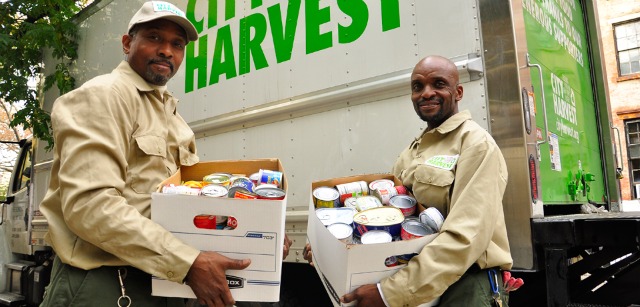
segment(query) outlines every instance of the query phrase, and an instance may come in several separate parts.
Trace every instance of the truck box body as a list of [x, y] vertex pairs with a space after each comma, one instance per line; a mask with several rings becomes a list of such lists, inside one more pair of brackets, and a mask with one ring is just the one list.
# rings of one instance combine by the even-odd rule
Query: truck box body
[[[634, 228], [619, 228], [615, 225], [640, 223], [637, 215], [624, 214], [605, 216], [578, 212], [582, 205], [602, 206], [610, 211], [618, 211], [619, 190], [615, 175], [615, 161], [599, 40], [595, 2], [585, 0], [511, 1], [465, 0], [457, 1], [345, 0], [189, 0], [172, 2], [184, 10], [199, 31], [200, 39], [186, 47], [184, 62], [167, 86], [180, 101], [178, 110], [195, 132], [200, 160], [229, 160], [277, 157], [287, 171], [288, 186], [286, 233], [295, 241], [286, 262], [304, 262], [300, 253], [306, 239], [310, 183], [322, 179], [389, 172], [397, 156], [427, 125], [416, 116], [410, 98], [409, 76], [415, 64], [426, 55], [443, 55], [456, 63], [465, 94], [458, 107], [470, 110], [475, 121], [490, 132], [503, 152], [509, 171], [509, 181], [503, 202], [515, 271], [549, 273], [549, 260], [560, 259], [560, 266], [568, 266], [574, 250], [590, 249], [616, 240], [605, 235]], [[144, 1], [101, 0], [95, 2], [78, 16], [80, 31], [79, 59], [72, 69], [78, 86], [94, 76], [110, 72], [123, 58], [120, 42], [130, 18]], [[570, 230], [562, 244], [542, 235], [560, 225], [568, 228], [585, 220], [609, 224], [607, 231], [595, 231], [603, 240], [583, 245]], [[45, 192], [51, 153], [45, 151], [41, 142], [35, 152], [33, 215]], [[556, 301], [567, 302], [578, 295], [569, 294], [568, 277], [548, 286], [548, 293], [562, 296]], [[53, 89], [45, 94], [42, 107], [49, 111], [58, 94]], [[577, 219], [551, 217], [559, 212], [579, 213]], [[631, 239], [620, 244], [632, 250], [639, 244]], [[552, 247], [561, 252], [554, 258], [544, 251]]]

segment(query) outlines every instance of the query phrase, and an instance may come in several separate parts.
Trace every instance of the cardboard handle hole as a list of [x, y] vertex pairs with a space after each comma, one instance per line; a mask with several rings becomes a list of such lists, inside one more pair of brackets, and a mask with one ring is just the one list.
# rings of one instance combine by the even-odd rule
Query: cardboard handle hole
[[236, 218], [232, 216], [224, 216], [208, 214], [198, 214], [193, 219], [193, 223], [195, 227], [199, 229], [226, 230], [232, 230], [236, 228], [238, 224], [238, 222]]

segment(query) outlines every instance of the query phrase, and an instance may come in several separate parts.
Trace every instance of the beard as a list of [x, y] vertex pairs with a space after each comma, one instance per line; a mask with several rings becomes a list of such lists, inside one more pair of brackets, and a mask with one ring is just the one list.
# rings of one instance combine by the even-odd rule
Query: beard
[[435, 97], [426, 101], [431, 102], [437, 102], [439, 105], [438, 111], [434, 114], [426, 115], [421, 112], [419, 106], [416, 107], [415, 110], [420, 119], [428, 123], [437, 123], [438, 125], [446, 120], [443, 108], [444, 100], [444, 99], [437, 97]]
[[[145, 79], [150, 83], [157, 85], [164, 86], [174, 74], [174, 67], [172, 63], [168, 61], [160, 59], [159, 60], [155, 60], [151, 59], [148, 63], [147, 69], [145, 73]], [[171, 73], [167, 76], [160, 74], [154, 72], [151, 68], [151, 64], [158, 63], [163, 62], [170, 65]]]

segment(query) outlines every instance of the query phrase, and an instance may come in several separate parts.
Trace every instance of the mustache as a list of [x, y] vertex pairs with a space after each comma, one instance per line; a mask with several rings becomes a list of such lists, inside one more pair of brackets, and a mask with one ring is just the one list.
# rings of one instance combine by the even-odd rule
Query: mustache
[[152, 59], [147, 63], [150, 64], [165, 63], [170, 66], [171, 71], [174, 71], [174, 67], [173, 63], [168, 60], [162, 59]]
[[422, 98], [420, 101], [417, 102], [420, 103], [435, 102], [441, 104], [444, 102], [444, 99], [440, 97], [431, 97], [427, 99]]

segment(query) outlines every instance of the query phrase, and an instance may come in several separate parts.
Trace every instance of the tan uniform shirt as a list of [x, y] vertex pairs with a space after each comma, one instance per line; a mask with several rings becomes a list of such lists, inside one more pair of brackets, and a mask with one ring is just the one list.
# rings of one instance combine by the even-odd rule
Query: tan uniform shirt
[[156, 276], [181, 283], [200, 251], [183, 243], [150, 219], [150, 195], [161, 181], [177, 171], [180, 165], [191, 165], [198, 162], [193, 132], [176, 111], [177, 100], [167, 91], [153, 87], [132, 70], [127, 62], [122, 62], [112, 73], [94, 78], [79, 88], [59, 98], [54, 104], [51, 117], [55, 142], [53, 163], [49, 188], [40, 208], [49, 223], [49, 231], [46, 238], [63, 262], [82, 269], [91, 269], [103, 266], [131, 265]]
[[437, 299], [452, 284], [475, 262], [482, 268], [499, 267], [510, 270], [512, 264], [503, 211], [502, 200], [507, 180], [507, 171], [504, 159], [493, 138], [482, 128], [472, 120], [469, 111], [463, 111], [454, 115], [438, 127], [424, 133], [401, 153], [393, 169], [393, 174], [412, 190], [418, 202], [428, 207], [438, 208], [445, 218], [440, 234], [403, 268], [393, 275], [381, 281], [381, 289], [389, 306], [414, 306]]

